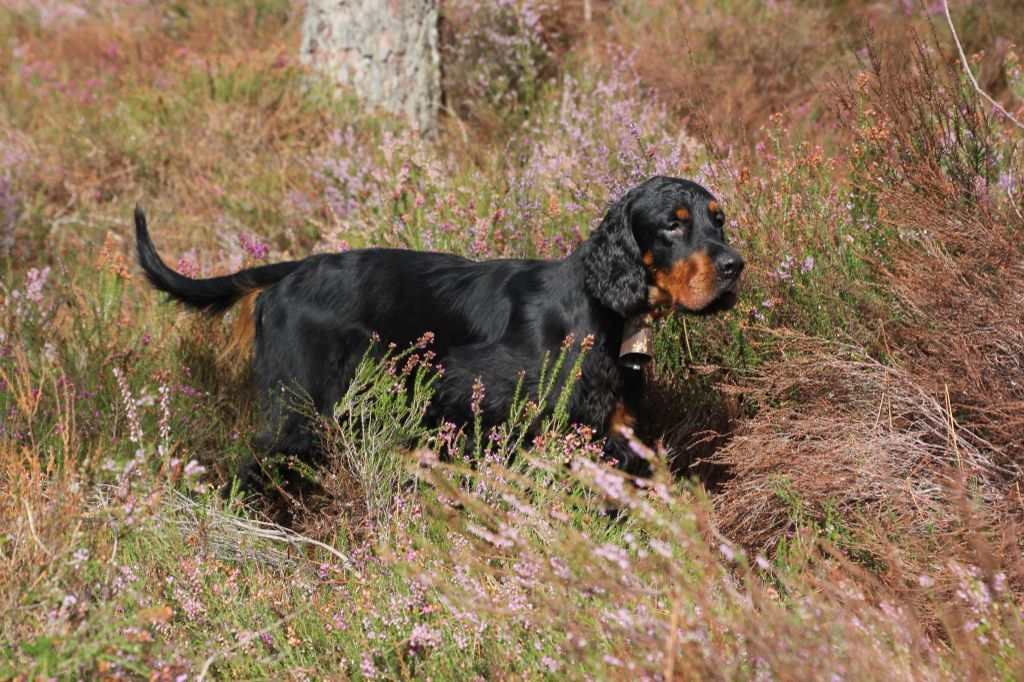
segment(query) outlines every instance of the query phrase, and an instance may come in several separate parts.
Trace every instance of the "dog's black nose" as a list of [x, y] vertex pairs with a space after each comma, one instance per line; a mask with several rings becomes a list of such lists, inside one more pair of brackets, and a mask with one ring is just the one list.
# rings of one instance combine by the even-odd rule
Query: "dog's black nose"
[[715, 260], [715, 264], [719, 272], [723, 277], [733, 279], [737, 278], [745, 267], [745, 263], [741, 256], [734, 252], [722, 252]]

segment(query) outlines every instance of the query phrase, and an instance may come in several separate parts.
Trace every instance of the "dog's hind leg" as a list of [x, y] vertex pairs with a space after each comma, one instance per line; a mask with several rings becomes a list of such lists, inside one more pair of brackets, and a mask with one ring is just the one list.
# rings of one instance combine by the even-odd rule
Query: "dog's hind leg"
[[[265, 460], [279, 454], [308, 466], [322, 465], [326, 457], [318, 423], [318, 417], [332, 418], [335, 407], [342, 399], [349, 386], [370, 339], [370, 331], [354, 326], [343, 331], [330, 334], [329, 344], [320, 336], [307, 336], [290, 345], [286, 353], [273, 342], [257, 344], [256, 366], [266, 401], [266, 420], [264, 429], [257, 437], [254, 445], [259, 457]], [[282, 478], [294, 478], [296, 474], [292, 472]], [[292, 468], [287, 460], [282, 468]]]

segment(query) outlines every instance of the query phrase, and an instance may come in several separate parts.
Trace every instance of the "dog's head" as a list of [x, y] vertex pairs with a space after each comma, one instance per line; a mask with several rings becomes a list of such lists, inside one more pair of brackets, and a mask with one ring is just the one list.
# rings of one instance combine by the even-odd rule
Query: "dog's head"
[[717, 200], [703, 187], [687, 180], [656, 176], [633, 188], [610, 208], [601, 224], [591, 237], [587, 258], [586, 280], [590, 292], [608, 307], [624, 316], [635, 315], [655, 308], [671, 306], [677, 311], [695, 314], [708, 314], [732, 308], [736, 301], [734, 289], [745, 264], [741, 256], [726, 244], [723, 230], [724, 215]]

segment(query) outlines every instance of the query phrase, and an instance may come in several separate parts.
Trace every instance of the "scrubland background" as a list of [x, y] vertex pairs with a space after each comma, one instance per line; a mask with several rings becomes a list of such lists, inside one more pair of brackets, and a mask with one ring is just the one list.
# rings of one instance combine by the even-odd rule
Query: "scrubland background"
[[[0, 1], [0, 678], [662, 679], [1019, 679], [1024, 673], [1021, 463], [1024, 455], [1024, 218], [1021, 206], [1024, 132], [978, 96], [962, 69], [940, 2], [594, 1], [589, 21], [582, 2], [442, 1], [445, 110], [437, 137], [422, 139], [385, 115], [366, 114], [296, 61], [303, 8], [281, 0]], [[580, 243], [623, 189], [656, 172], [693, 178], [715, 191], [728, 215], [727, 233], [747, 259], [739, 306], [725, 316], [662, 322], [642, 436], [659, 466], [654, 479], [633, 484], [597, 462], [592, 434], [555, 417], [537, 442], [520, 444], [504, 429], [462, 449], [479, 452], [473, 463], [461, 460], [458, 431], [422, 429], [415, 412], [429, 396], [430, 376], [421, 349], [402, 350], [382, 368], [367, 367], [323, 433], [332, 453], [313, 494], [297, 499], [271, 485], [261, 497], [231, 493], [234, 468], [248, 457], [258, 408], [243, 364], [220, 358], [230, 322], [180, 314], [147, 288], [132, 259], [131, 208], [143, 203], [160, 250], [184, 273], [206, 277], [254, 263], [373, 245], [454, 251], [473, 257], [561, 257]], [[951, 14], [979, 85], [1021, 119], [1024, 89], [1016, 43], [1024, 41], [1024, 4], [1016, 0], [957, 0]]]

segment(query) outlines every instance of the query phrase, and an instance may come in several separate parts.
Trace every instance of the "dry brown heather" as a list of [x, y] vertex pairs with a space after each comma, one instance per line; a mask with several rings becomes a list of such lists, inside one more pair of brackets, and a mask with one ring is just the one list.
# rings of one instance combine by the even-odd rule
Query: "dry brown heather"
[[[301, 10], [284, 0], [0, 1], [0, 678], [228, 678], [1019, 679], [1024, 675], [1022, 540], [1024, 436], [1024, 132], [980, 99], [966, 80], [939, 2], [876, 4], [731, 1], [724, 3], [443, 0], [445, 112], [437, 139], [425, 140], [318, 82], [296, 59]], [[143, 203], [158, 247], [185, 273], [208, 275], [320, 251], [381, 245], [456, 251], [475, 257], [560, 257], [576, 246], [622, 189], [655, 172], [692, 177], [714, 189], [727, 216], [727, 231], [749, 264], [737, 308], [715, 319], [665, 319], [658, 330], [651, 391], [636, 428], [660, 466], [654, 479], [632, 483], [597, 462], [592, 434], [556, 417], [534, 443], [519, 443], [513, 428], [469, 444], [451, 427], [427, 432], [416, 418], [430, 391], [429, 346], [399, 351], [384, 369], [364, 366], [335, 423], [321, 424], [331, 457], [301, 500], [270, 484], [260, 497], [224, 494], [257, 426], [245, 365], [226, 356], [233, 322], [180, 316], [146, 288], [132, 260], [131, 207]], [[957, 1], [951, 13], [979, 84], [1019, 118], [1024, 117], [1024, 78], [1013, 42], [1024, 36], [1024, 5]], [[482, 451], [471, 466], [459, 458], [462, 449]], [[530, 420], [538, 406], [525, 403], [516, 420]]]

